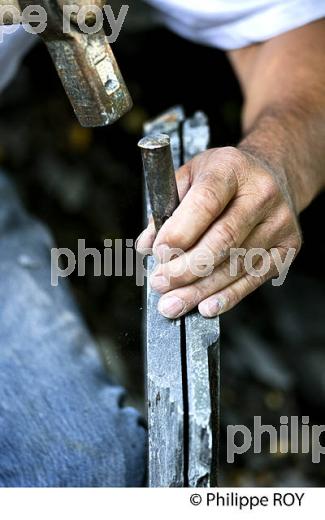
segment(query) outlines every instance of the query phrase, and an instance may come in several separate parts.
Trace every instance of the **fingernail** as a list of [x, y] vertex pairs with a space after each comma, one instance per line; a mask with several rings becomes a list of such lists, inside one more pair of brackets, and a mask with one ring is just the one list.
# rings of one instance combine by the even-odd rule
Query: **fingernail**
[[154, 255], [157, 260], [161, 263], [166, 263], [170, 261], [171, 259], [171, 248], [166, 244], [161, 244], [154, 248]]
[[150, 283], [152, 288], [157, 291], [163, 290], [169, 287], [168, 279], [165, 276], [161, 275], [152, 275], [150, 279]]
[[160, 313], [164, 316], [168, 318], [176, 318], [181, 314], [182, 314], [185, 309], [185, 302], [179, 298], [174, 296], [169, 296], [171, 297], [162, 298], [159, 303], [158, 305], [158, 309]]
[[222, 304], [220, 300], [218, 299], [213, 299], [206, 301], [202, 302], [199, 306], [199, 312], [205, 317], [213, 317], [217, 316], [220, 312], [222, 308]]

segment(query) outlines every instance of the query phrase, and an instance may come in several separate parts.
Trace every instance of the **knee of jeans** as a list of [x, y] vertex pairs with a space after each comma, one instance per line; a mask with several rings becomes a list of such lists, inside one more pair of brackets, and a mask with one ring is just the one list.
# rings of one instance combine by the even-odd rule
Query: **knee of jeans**
[[121, 409], [110, 406], [106, 408], [100, 400], [87, 410], [84, 403], [77, 400], [63, 409], [47, 400], [18, 397], [15, 401], [12, 396], [5, 408], [0, 406], [0, 487], [119, 487], [144, 485], [145, 473], [146, 434], [138, 414], [135, 410], [128, 408]]

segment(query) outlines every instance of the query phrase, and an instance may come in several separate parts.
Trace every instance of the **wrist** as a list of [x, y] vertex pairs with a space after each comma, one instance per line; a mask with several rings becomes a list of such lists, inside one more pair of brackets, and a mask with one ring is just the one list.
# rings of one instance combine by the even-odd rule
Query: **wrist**
[[[238, 146], [240, 150], [248, 154], [256, 160], [275, 177], [281, 188], [297, 214], [301, 213], [324, 188], [325, 182], [322, 164], [325, 158], [322, 145], [324, 137], [320, 131], [313, 143], [310, 137], [314, 137], [315, 130], [308, 120], [301, 118], [297, 121], [297, 114], [291, 114], [289, 110], [271, 110], [260, 117]], [[314, 131], [310, 132], [311, 127]]]

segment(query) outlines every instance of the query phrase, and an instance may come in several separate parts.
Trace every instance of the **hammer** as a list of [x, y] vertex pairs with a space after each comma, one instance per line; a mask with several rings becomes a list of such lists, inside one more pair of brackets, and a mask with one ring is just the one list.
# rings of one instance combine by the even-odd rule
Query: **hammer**
[[[48, 49], [80, 124], [85, 127], [95, 127], [113, 124], [132, 108], [132, 101], [111, 48], [103, 29], [93, 34], [86, 34], [80, 31], [74, 17], [71, 16], [70, 32], [66, 35], [63, 31], [64, 5], [70, 5], [72, 0], [38, 0], [37, 5], [43, 7], [47, 14], [47, 27], [40, 35]], [[4, 12], [2, 23], [8, 25], [15, 23], [10, 6], [17, 9], [21, 14], [26, 7], [36, 5], [32, 0], [0, 0], [0, 8], [9, 7], [8, 13]], [[100, 7], [104, 6], [105, 0], [74, 0], [73, 3], [81, 7], [92, 5]], [[86, 18], [86, 23], [91, 26], [93, 14], [90, 12]]]

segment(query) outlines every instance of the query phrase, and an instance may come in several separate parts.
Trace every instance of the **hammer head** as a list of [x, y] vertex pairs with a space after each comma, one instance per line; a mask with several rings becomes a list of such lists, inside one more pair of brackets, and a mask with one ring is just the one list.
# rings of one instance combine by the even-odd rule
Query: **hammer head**
[[[38, 4], [44, 8], [48, 17], [46, 30], [40, 35], [45, 42], [80, 124], [85, 127], [93, 127], [110, 125], [119, 119], [132, 108], [132, 101], [110, 46], [103, 30], [92, 34], [82, 33], [71, 19], [70, 30], [68, 34], [63, 33], [63, 6], [70, 4], [71, 0], [39, 0]], [[105, 3], [100, 0], [77, 0], [73, 2], [79, 6]], [[33, 0], [19, 0], [20, 8], [33, 4]]]
[[103, 32], [92, 35], [76, 33], [67, 38], [61, 38], [45, 41], [67, 94], [70, 100], [80, 124], [85, 127], [95, 127], [113, 124], [132, 108], [132, 101], [110, 46], [107, 41], [105, 34]]

